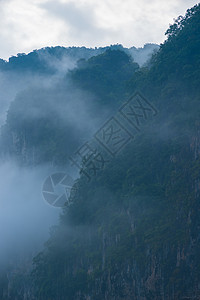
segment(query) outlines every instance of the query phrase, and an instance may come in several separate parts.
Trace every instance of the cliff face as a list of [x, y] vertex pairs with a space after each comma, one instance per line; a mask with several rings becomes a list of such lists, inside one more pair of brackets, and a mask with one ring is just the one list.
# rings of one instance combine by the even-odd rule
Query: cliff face
[[[144, 232], [140, 232], [141, 236], [137, 236], [138, 217], [128, 209], [126, 212], [129, 225], [129, 233], [134, 236], [132, 242], [129, 246], [135, 248], [137, 252], [129, 256], [125, 250], [117, 254], [123, 256], [121, 264], [115, 263], [112, 269], [108, 265], [102, 273], [102, 275], [96, 282], [95, 288], [91, 286], [92, 293], [83, 299], [138, 299], [136, 300], [147, 299], [167, 300], [174, 299], [200, 299], [200, 261], [199, 257], [200, 245], [200, 236], [199, 232], [200, 226], [200, 180], [200, 167], [199, 163], [200, 153], [200, 131], [197, 129], [194, 135], [190, 137], [189, 141], [184, 150], [175, 155], [171, 155], [167, 158], [173, 166], [170, 176], [171, 176], [165, 191], [166, 198], [169, 198], [171, 193], [173, 196], [172, 209], [174, 211], [174, 219], [165, 219], [164, 224], [160, 221], [165, 213], [161, 209], [157, 222], [165, 226], [164, 231], [165, 235], [159, 233], [159, 228], [154, 227], [152, 234], [153, 244], [145, 236]], [[113, 249], [113, 256], [116, 249], [121, 244], [121, 235], [110, 236], [105, 233], [102, 242], [102, 256], [105, 262], [108, 258], [107, 251], [109, 252], [109, 248]], [[186, 179], [185, 185], [182, 186], [182, 192], [178, 191], [178, 194], [174, 194], [177, 189], [181, 175]], [[141, 244], [140, 238], [144, 238], [144, 243]], [[184, 198], [188, 198], [188, 204], [187, 206]], [[170, 229], [170, 222], [175, 222]], [[167, 230], [171, 231], [168, 236]], [[170, 208], [170, 215], [173, 213]], [[151, 227], [152, 223], [147, 225]], [[159, 245], [155, 245], [156, 241]], [[144, 216], [145, 223], [145, 212]]]
[[[48, 242], [46, 252], [36, 257], [33, 280], [36, 284], [36, 299], [47, 299], [45, 294], [50, 295], [50, 299], [81, 299], [85, 300], [102, 299], [125, 300], [134, 299], [138, 300], [145, 299], [167, 300], [176, 299], [200, 299], [200, 261], [199, 257], [200, 243], [199, 228], [200, 224], [199, 195], [199, 154], [200, 136], [197, 129], [189, 138], [171, 141], [169, 146], [169, 141], [150, 143], [151, 137], [147, 140], [141, 137], [125, 153], [125, 157], [117, 158], [103, 172], [98, 179], [88, 183], [82, 178], [79, 182], [78, 192], [70, 209], [65, 209], [61, 219], [61, 225], [54, 233]], [[46, 276], [46, 286], [42, 286], [39, 282], [45, 272]], [[116, 182], [118, 187], [112, 187], [112, 182]], [[146, 151], [141, 151], [148, 148], [148, 156]]]

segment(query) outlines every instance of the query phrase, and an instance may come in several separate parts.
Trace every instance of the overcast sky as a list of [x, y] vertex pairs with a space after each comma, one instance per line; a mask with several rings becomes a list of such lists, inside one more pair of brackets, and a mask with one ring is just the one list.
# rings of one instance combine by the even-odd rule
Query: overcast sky
[[164, 34], [170, 23], [173, 23], [174, 18], [185, 13], [186, 9], [191, 7], [199, 1], [189, 0], [98, 0], [19, 0], [0, 0], [0, 57], [6, 59], [10, 56], [22, 52], [26, 53], [42, 47], [59, 45], [64, 46], [85, 46], [89, 47], [102, 46], [119, 43], [127, 47], [133, 46], [140, 47], [147, 43], [161, 43], [165, 38]]

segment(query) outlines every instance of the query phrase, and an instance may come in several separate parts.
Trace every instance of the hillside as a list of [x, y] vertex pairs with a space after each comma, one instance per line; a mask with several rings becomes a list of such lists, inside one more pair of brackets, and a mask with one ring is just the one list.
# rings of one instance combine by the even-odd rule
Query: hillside
[[[35, 267], [33, 275], [37, 289], [37, 299], [57, 298], [66, 299], [192, 299], [200, 298], [199, 283], [199, 199], [199, 124], [198, 118], [199, 100], [199, 50], [200, 10], [200, 6], [197, 6], [187, 12], [186, 16], [178, 21], [167, 32], [168, 38], [153, 59], [151, 68], [139, 70], [130, 82], [130, 87], [134, 90], [138, 87], [158, 110], [158, 115], [136, 135], [135, 140], [131, 143], [88, 183], [83, 173], [77, 184], [78, 190], [71, 207], [64, 209], [60, 225], [53, 233], [46, 246], [46, 250], [34, 259]], [[43, 281], [42, 274], [46, 274]], [[90, 171], [86, 165], [85, 170]]]

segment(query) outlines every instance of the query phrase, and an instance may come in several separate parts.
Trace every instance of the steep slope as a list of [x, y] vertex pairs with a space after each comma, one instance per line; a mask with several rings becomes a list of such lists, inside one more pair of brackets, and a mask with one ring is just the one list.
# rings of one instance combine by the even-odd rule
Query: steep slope
[[200, 247], [199, 234], [199, 170], [199, 109], [199, 75], [200, 63], [199, 50], [200, 4], [187, 11], [186, 17], [178, 19], [168, 32], [168, 38], [154, 58], [150, 69], [139, 70], [130, 82], [130, 90], [140, 88], [159, 112], [156, 118], [142, 127], [142, 131], [135, 136], [135, 140], [114, 158], [88, 183], [85, 177], [83, 171], [90, 171], [89, 166], [84, 166], [81, 178], [77, 183], [77, 192], [73, 198], [73, 204], [63, 211], [60, 226], [53, 231], [44, 251], [34, 259], [35, 268], [33, 274], [37, 299], [139, 299], [200, 299], [199, 251]]
[[[84, 60], [79, 62], [79, 66], [66, 74], [64, 78], [57, 82], [53, 82], [50, 87], [37, 86], [29, 88], [17, 95], [16, 99], [11, 104], [7, 116], [7, 120], [1, 132], [1, 152], [18, 158], [20, 162], [33, 165], [46, 162], [50, 162], [56, 164], [63, 164], [67, 162], [68, 158], [76, 149], [80, 143], [80, 139], [87, 138], [93, 134], [96, 127], [104, 116], [109, 114], [109, 111], [113, 111], [124, 97], [127, 91], [127, 84], [139, 66], [123, 51], [110, 49], [98, 56], [92, 57], [88, 61]], [[82, 109], [77, 110], [78, 107]]]

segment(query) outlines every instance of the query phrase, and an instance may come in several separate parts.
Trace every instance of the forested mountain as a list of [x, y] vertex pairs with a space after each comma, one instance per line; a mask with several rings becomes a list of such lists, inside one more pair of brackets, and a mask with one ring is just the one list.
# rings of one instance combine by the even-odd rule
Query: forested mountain
[[[28, 275], [19, 272], [14, 275], [8, 287], [6, 272], [2, 274], [0, 282], [0, 296], [1, 300], [16, 299], [58, 300], [147, 299], [157, 300], [186, 299], [200, 299], [200, 232], [200, 124], [199, 119], [200, 101], [200, 4], [187, 11], [185, 17], [179, 17], [166, 33], [167, 38], [146, 66], [141, 67], [131, 59], [130, 55], [120, 49], [109, 49], [98, 55], [82, 60], [50, 89], [35, 87], [20, 94], [11, 105], [7, 117], [7, 121], [2, 130], [3, 153], [15, 156], [24, 163], [40, 164], [44, 161], [60, 165], [65, 164], [70, 155], [79, 147], [81, 138], [96, 147], [95, 151], [83, 157], [80, 174], [70, 199], [70, 205], [66, 204], [60, 216], [60, 223], [51, 230], [51, 235], [44, 248], [33, 260], [33, 269]], [[124, 131], [123, 139], [117, 140], [120, 130]], [[99, 138], [107, 134], [108, 138], [106, 144]], [[70, 105], [73, 109], [75, 115], [67, 114]], [[89, 108], [83, 115], [83, 104]], [[112, 148], [108, 148], [108, 142], [113, 141]], [[30, 162], [31, 154], [35, 158]], [[109, 130], [104, 127], [109, 124]], [[94, 163], [98, 163], [96, 169]]]
[[119, 44], [105, 47], [94, 48], [78, 47], [67, 47], [69, 48], [59, 46], [55, 47], [48, 47], [36, 50], [28, 54], [20, 53], [16, 56], [10, 57], [8, 61], [0, 59], [0, 70], [3, 71], [31, 72], [48, 73], [55, 73], [58, 69], [62, 68], [66, 73], [66, 67], [73, 68], [73, 67], [79, 59], [89, 59], [89, 58], [103, 53], [109, 49], [115, 50], [119, 50], [123, 51], [131, 56], [134, 61], [141, 65], [145, 64], [151, 57], [151, 55], [159, 49], [159, 46], [156, 44], [145, 44], [143, 48], [135, 48], [137, 47], [126, 48]]
[[[2, 148], [4, 153], [10, 153], [10, 155], [18, 156], [20, 161], [26, 164], [35, 164], [47, 162], [53, 162], [56, 164], [64, 164], [68, 158], [77, 148], [81, 138], [86, 138], [93, 133], [98, 119], [103, 120], [102, 116], [108, 115], [109, 111], [113, 111], [125, 96], [127, 92], [127, 82], [139, 67], [126, 53], [119, 50], [109, 50], [100, 55], [92, 57], [88, 61], [82, 60], [79, 61], [78, 67], [68, 72], [65, 78], [47, 88], [39, 85], [29, 88], [17, 95], [16, 99], [11, 104], [7, 116], [7, 121], [2, 130]], [[84, 114], [80, 111], [72, 113], [75, 106], [86, 106]]]

